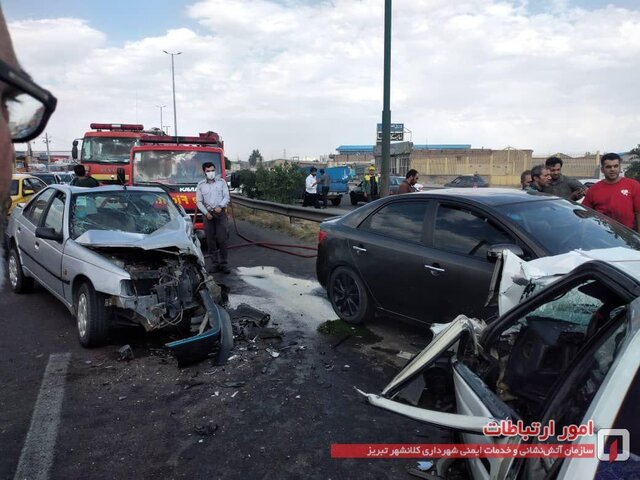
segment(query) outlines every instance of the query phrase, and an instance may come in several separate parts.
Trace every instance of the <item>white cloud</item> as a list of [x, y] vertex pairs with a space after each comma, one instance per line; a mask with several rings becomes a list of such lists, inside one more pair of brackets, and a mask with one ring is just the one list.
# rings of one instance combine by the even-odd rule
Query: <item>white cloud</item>
[[[166, 104], [164, 123], [172, 125], [170, 59], [161, 50], [184, 52], [175, 58], [179, 134], [190, 134], [212, 129], [222, 133], [230, 158], [247, 158], [253, 148], [259, 148], [266, 158], [279, 157], [285, 148], [288, 155], [314, 155], [330, 153], [339, 144], [372, 143], [382, 107], [383, 4], [382, 0], [337, 0], [315, 4], [287, 3], [264, 0], [203, 0], [188, 7], [187, 15], [199, 24], [197, 31], [178, 27], [153, 38], [131, 41], [120, 47], [105, 47], [107, 34], [96, 30], [82, 20], [67, 18], [9, 23], [18, 54], [27, 69], [58, 96], [60, 108], [48, 128], [53, 137], [68, 140], [81, 135], [91, 121], [140, 122], [148, 126], [159, 125], [157, 104]], [[555, 1], [547, 12], [532, 14], [525, 2], [482, 0], [395, 0], [393, 16], [392, 117], [412, 130], [414, 143], [462, 143], [497, 148], [512, 145], [541, 151], [624, 150], [638, 143], [640, 64], [640, 11], [610, 7], [593, 10], [571, 7], [565, 1]]]

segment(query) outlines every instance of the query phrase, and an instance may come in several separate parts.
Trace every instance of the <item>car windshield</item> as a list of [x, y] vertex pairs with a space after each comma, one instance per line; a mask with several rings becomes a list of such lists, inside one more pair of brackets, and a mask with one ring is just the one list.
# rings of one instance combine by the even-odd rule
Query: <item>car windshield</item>
[[19, 185], [18, 184], [18, 180], [13, 179], [11, 182], [10, 191], [10, 195], [13, 196], [17, 195], [18, 193], [18, 189]]
[[172, 220], [180, 216], [179, 212], [168, 195], [163, 192], [123, 190], [118, 191], [92, 192], [76, 194], [72, 197], [70, 213], [70, 237], [75, 239], [89, 230], [107, 230], [146, 234], [150, 234], [159, 229]]
[[552, 255], [562, 254], [575, 249], [588, 250], [615, 247], [624, 247], [640, 250], [640, 235], [633, 231], [610, 220], [594, 211], [562, 199], [552, 199], [544, 201], [526, 202], [502, 206], [501, 211]]
[[115, 137], [88, 137], [83, 140], [82, 153], [82, 163], [118, 163], [125, 164], [129, 163], [131, 148], [137, 144], [137, 138]]
[[167, 150], [139, 150], [134, 153], [133, 168], [134, 183], [155, 182], [166, 184], [195, 184], [204, 178], [202, 164], [206, 162], [211, 162], [215, 165], [217, 173], [221, 171], [220, 154], [216, 152], [202, 151]]
[[52, 184], [56, 183], [56, 179], [54, 175], [52, 174], [39, 174], [36, 176], [49, 185]]

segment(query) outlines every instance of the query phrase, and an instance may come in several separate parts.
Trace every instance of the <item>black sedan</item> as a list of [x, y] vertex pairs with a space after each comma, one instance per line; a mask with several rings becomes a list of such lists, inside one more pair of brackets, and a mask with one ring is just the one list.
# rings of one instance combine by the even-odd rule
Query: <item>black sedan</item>
[[496, 306], [486, 304], [495, 258], [505, 247], [526, 260], [564, 253], [576, 249], [588, 250], [615, 247], [624, 247], [640, 250], [640, 235], [622, 225], [578, 204], [552, 196], [534, 194], [514, 189], [483, 188], [479, 189], [447, 189], [391, 196], [378, 200], [338, 218], [325, 221], [320, 227], [316, 272], [319, 282], [326, 288], [333, 307], [339, 317], [348, 322], [360, 323], [377, 311], [411, 321], [427, 323], [451, 321], [458, 314], [489, 320], [497, 311]]
[[489, 187], [489, 183], [482, 177], [478, 175], [470, 175], [466, 176], [459, 176], [444, 185], [445, 187], [458, 188], [478, 188], [482, 187], [484, 188]]

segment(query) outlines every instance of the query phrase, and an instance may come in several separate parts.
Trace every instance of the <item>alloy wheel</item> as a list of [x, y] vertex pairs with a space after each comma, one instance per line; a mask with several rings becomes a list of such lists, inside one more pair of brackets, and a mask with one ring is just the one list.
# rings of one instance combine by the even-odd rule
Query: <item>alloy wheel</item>
[[9, 256], [8, 263], [8, 267], [9, 279], [11, 286], [15, 289], [18, 283], [18, 267], [17, 260], [13, 254]]
[[77, 315], [77, 323], [80, 336], [83, 337], [86, 335], [87, 327], [88, 307], [88, 303], [87, 298], [85, 293], [81, 293], [78, 298], [76, 317]]
[[354, 278], [349, 273], [342, 273], [335, 278], [333, 289], [334, 302], [339, 311], [346, 317], [353, 317], [358, 313], [361, 307], [361, 292]]

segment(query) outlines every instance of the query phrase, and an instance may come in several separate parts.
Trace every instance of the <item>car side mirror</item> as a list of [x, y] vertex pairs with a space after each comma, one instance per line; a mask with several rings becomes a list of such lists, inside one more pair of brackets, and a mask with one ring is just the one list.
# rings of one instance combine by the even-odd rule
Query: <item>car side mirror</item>
[[509, 244], [505, 243], [503, 244], [495, 244], [489, 247], [487, 254], [487, 259], [491, 261], [495, 261], [502, 255], [502, 251], [506, 249], [510, 251], [514, 254], [519, 257], [523, 257], [524, 253], [523, 249], [519, 246], [514, 244]]
[[34, 190], [30, 189], [25, 189], [23, 192], [24, 197], [25, 196], [32, 195], [36, 192]]
[[72, 152], [71, 150], [72, 158], [73, 160], [77, 160], [78, 156], [78, 141], [76, 140], [75, 139], [72, 143]]
[[40, 238], [44, 239], [53, 240], [59, 242], [61, 242], [63, 238], [63, 234], [56, 232], [52, 227], [37, 227], [35, 233], [36, 238]]

